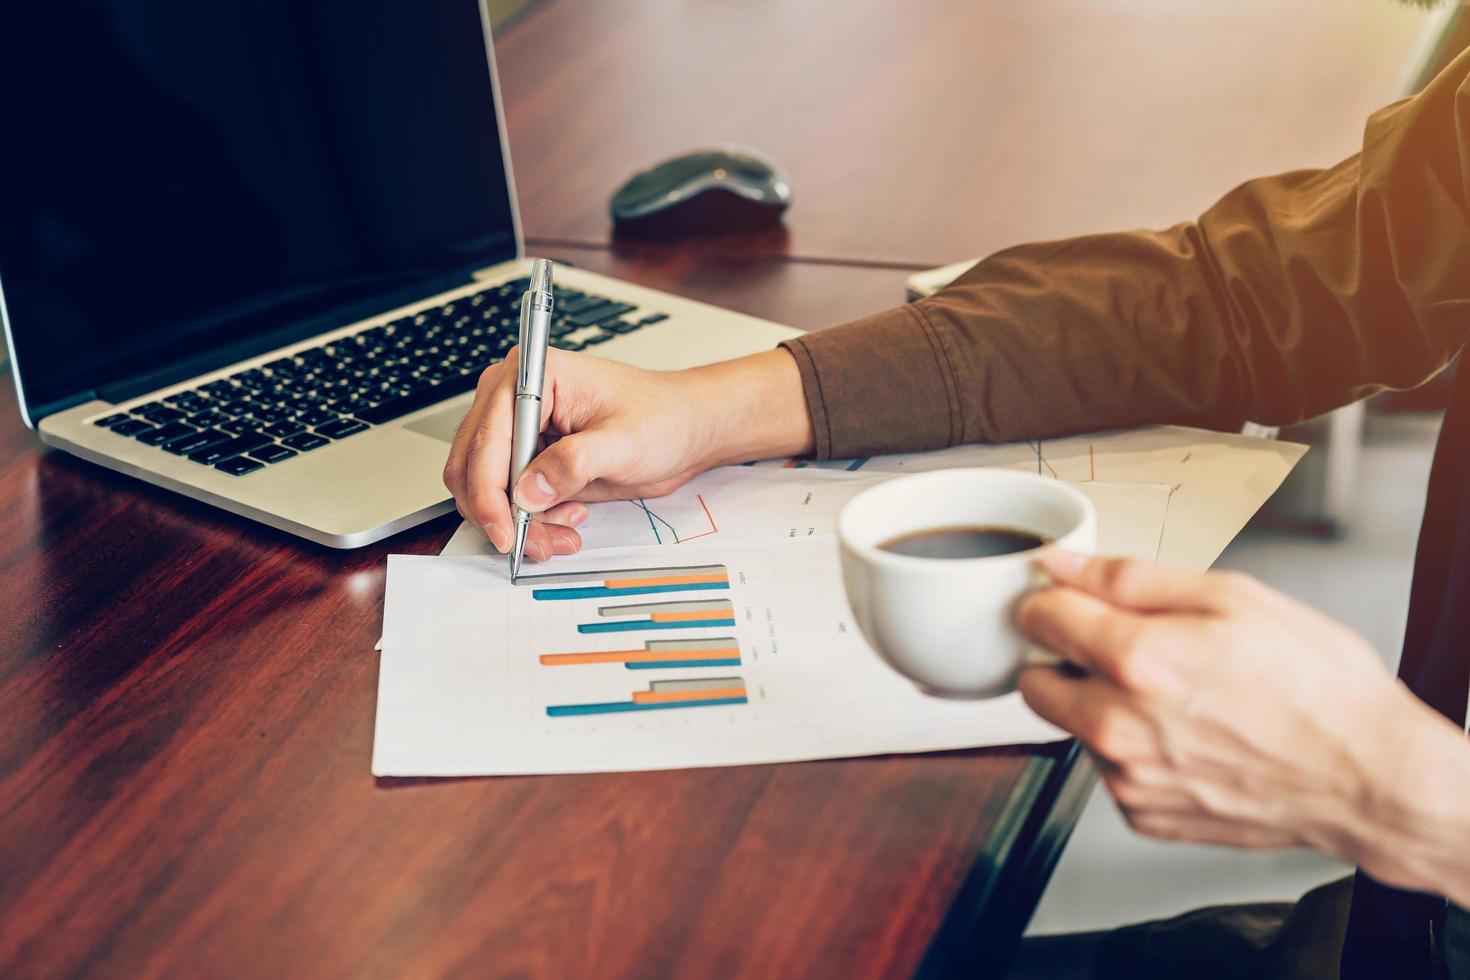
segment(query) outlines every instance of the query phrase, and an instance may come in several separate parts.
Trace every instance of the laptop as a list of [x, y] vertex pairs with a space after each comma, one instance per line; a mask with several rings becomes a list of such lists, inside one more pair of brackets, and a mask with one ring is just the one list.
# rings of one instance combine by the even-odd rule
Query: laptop
[[[46, 445], [330, 547], [357, 548], [452, 510], [441, 476], [447, 449], [482, 371], [513, 346], [530, 265], [523, 248], [486, 10], [481, 0], [220, 0], [194, 5], [161, 0], [80, 0], [63, 4], [8, 4], [0, 12], [0, 305], [22, 415]], [[553, 345], [649, 368], [674, 369], [769, 349], [796, 330], [559, 264]]]

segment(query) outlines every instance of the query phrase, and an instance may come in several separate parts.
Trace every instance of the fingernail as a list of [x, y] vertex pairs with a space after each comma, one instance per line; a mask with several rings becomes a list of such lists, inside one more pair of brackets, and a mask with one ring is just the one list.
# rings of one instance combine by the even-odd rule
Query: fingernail
[[1069, 577], [1080, 573], [1087, 560], [1087, 556], [1073, 552], [1061, 550], [1050, 550], [1041, 557], [1041, 564], [1046, 571], [1054, 576]]
[[542, 473], [537, 472], [522, 479], [517, 485], [515, 492], [516, 502], [526, 509], [539, 511], [552, 502], [555, 497], [555, 491]]
[[567, 519], [570, 525], [574, 527], [579, 525], [586, 520], [589, 515], [588, 509], [584, 505], [577, 504], [572, 507], [567, 515]]
[[483, 529], [487, 538], [498, 551], [505, 551], [509, 545], [508, 534], [497, 525], [493, 524], [486, 524]]
[[541, 561], [547, 560], [552, 556], [552, 552], [545, 543], [538, 541], [528, 545], [528, 549], [536, 560]]
[[570, 535], [562, 534], [553, 536], [553, 547], [555, 554], [562, 555], [569, 555], [575, 553], [576, 549], [576, 543]]

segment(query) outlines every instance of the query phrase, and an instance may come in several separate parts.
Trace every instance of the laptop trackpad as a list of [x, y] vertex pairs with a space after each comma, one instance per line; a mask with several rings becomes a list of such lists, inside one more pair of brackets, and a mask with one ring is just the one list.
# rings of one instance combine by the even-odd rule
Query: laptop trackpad
[[432, 437], [448, 443], [452, 442], [459, 426], [470, 405], [470, 400], [457, 399], [453, 404], [432, 414], [425, 416], [403, 426], [407, 430]]

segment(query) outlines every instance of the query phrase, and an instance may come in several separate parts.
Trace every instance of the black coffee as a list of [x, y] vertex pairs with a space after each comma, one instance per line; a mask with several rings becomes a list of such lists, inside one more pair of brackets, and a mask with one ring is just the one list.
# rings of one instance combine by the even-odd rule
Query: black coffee
[[900, 535], [879, 544], [880, 549], [897, 554], [927, 558], [950, 559], [963, 559], [1004, 555], [1038, 548], [1050, 540], [1035, 533], [1007, 527], [968, 525], [931, 528]]

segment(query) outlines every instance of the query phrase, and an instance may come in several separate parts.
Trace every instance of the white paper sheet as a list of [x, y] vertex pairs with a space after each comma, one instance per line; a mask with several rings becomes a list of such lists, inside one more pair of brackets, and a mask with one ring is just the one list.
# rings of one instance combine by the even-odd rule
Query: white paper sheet
[[[837, 472], [819, 469], [763, 469], [738, 466], [721, 468], [702, 474], [673, 494], [659, 499], [590, 504], [588, 518], [580, 528], [584, 550], [641, 545], [685, 545], [699, 541], [792, 540], [835, 532], [837, 516], [846, 501], [868, 487], [893, 477], [893, 473]], [[1099, 512], [1099, 553], [1154, 561], [1158, 555], [1162, 527], [1173, 487], [1163, 484], [1120, 484], [1089, 482], [1077, 486], [1092, 499]], [[474, 527], [463, 521], [442, 551], [443, 557], [500, 555]]]
[[[1172, 491], [1160, 547], [1153, 556], [1138, 553], [1131, 545], [1105, 545], [1102, 552], [1155, 558], [1163, 564], [1205, 571], [1286, 477], [1307, 448], [1297, 444], [1174, 426], [1160, 426], [1034, 443], [962, 446], [935, 452], [818, 463], [774, 462], [710, 471], [664, 500], [594, 506], [584, 533], [584, 547], [623, 546], [652, 540], [643, 506], [667, 519], [686, 535], [704, 534], [717, 525], [727, 539], [733, 530], [769, 532], [800, 526], [814, 534], [833, 529], [819, 511], [835, 517], [835, 510], [796, 505], [818, 474], [859, 477], [957, 467], [990, 466], [1028, 470], [1077, 483], [1086, 491], [1090, 483], [1164, 485]], [[496, 554], [476, 529], [463, 523], [443, 550], [443, 555]], [[1127, 493], [1096, 489], [1094, 502], [1116, 506]], [[785, 472], [803, 483], [761, 483], [756, 473], [768, 477]], [[714, 513], [711, 521], [700, 519], [699, 500]]]
[[991, 466], [1028, 470], [1072, 482], [1157, 483], [1174, 487], [1158, 559], [1160, 563], [1200, 571], [1208, 568], [1282, 482], [1307, 449], [1299, 444], [1176, 426], [1155, 426], [1132, 430], [1034, 442], [992, 446], [969, 445], [928, 453], [877, 457], [856, 461], [838, 461], [807, 465], [859, 471], [914, 472], [964, 466]]
[[[666, 565], [723, 567], [727, 583], [700, 590], [555, 598], [549, 594], [588, 587], [588, 583], [562, 582], [511, 586], [502, 560], [391, 555], [372, 772], [381, 776], [447, 776], [638, 770], [748, 764], [1054, 740], [1064, 735], [1031, 713], [1017, 695], [970, 703], [928, 698], [880, 662], [857, 633], [843, 595], [834, 538], [821, 536], [786, 543], [693, 543], [685, 548], [606, 549], [557, 562], [555, 575], [598, 569], [590, 588], [621, 574], [657, 578], [663, 573], [607, 571]], [[652, 613], [622, 611], [623, 606], [672, 601], [727, 605], [703, 625], [650, 627]], [[685, 666], [646, 666], [649, 657], [667, 657]], [[681, 650], [698, 642], [712, 645], [707, 661], [703, 649]], [[590, 656], [606, 662], [566, 662]]]
[[[697, 543], [762, 540], [780, 543], [835, 532], [837, 515], [848, 498], [869, 486], [894, 477], [890, 474], [872, 475], [839, 472], [731, 467], [704, 473], [673, 494], [658, 500], [592, 504], [588, 521], [583, 524], [584, 551], [638, 544], [687, 546]], [[1155, 561], [1172, 488], [1161, 484], [1122, 484], [1088, 483], [1077, 486], [1093, 500], [1099, 515], [1099, 554]], [[502, 558], [475, 528], [463, 522], [441, 553], [444, 557], [477, 556]], [[546, 567], [560, 568], [561, 560]]]

